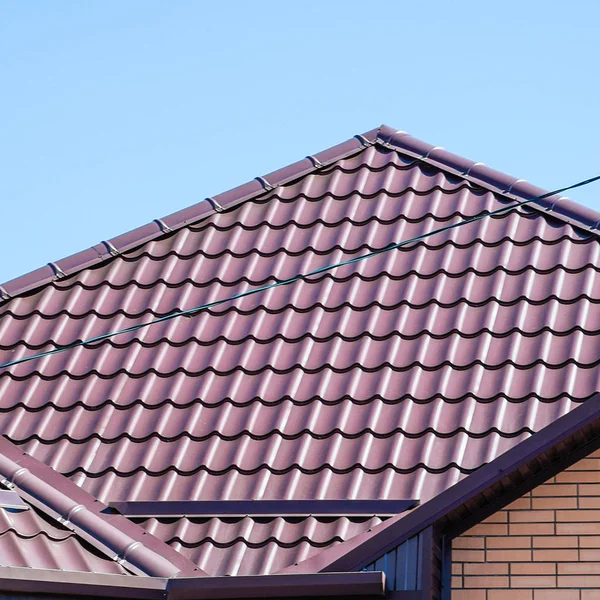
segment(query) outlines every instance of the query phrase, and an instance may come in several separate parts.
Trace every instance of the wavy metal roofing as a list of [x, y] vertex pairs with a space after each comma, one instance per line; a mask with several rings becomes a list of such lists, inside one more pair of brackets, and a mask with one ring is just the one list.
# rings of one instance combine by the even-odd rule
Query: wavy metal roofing
[[131, 574], [117, 562], [103, 555], [80, 538], [74, 531], [43, 515], [33, 508], [26, 511], [18, 511], [0, 508], [0, 565], [4, 566], [114, 574]]
[[[598, 215], [554, 197], [535, 206], [515, 209], [292, 285], [265, 291], [189, 318], [179, 318], [84, 348], [22, 364], [0, 373], [0, 431], [26, 451], [68, 477], [102, 501], [137, 500], [417, 498], [425, 502], [569, 411], [600, 389], [598, 341], [600, 293]], [[0, 288], [7, 299], [0, 307], [0, 363], [115, 330], [322, 267], [511, 203], [514, 198], [538, 195], [538, 189], [383, 128], [282, 171], [48, 267]], [[260, 572], [262, 561], [251, 558], [252, 552], [266, 553], [265, 539], [254, 548], [243, 524], [238, 523], [233, 544], [220, 542], [210, 532], [193, 535], [185, 552], [208, 572]], [[293, 544], [304, 538], [303, 527], [274, 527], [271, 537], [283, 557], [282, 536]], [[291, 555], [273, 560], [280, 566], [296, 559]], [[315, 528], [317, 539], [329, 539], [329, 533]]]
[[241, 518], [183, 518], [174, 519], [166, 518], [134, 519], [138, 524], [198, 565], [210, 575], [250, 575], [275, 573], [288, 566], [311, 557], [321, 551], [351, 538], [381, 523], [383, 519], [375, 517], [328, 518], [324, 517], [284, 518], [249, 517]]
[[5, 567], [83, 572], [93, 574], [132, 575], [148, 575], [156, 577], [168, 577], [176, 575], [193, 576], [204, 574], [196, 565], [138, 526], [113, 511], [70, 481], [23, 451], [4, 437], [0, 437], [0, 480], [4, 491], [4, 500], [0, 505], [0, 570]]

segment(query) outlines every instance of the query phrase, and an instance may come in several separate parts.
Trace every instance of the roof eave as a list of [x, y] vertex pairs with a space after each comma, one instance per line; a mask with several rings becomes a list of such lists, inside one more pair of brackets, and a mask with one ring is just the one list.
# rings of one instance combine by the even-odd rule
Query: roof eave
[[217, 598], [227, 599], [256, 598], [315, 597], [381, 597], [385, 591], [385, 575], [381, 572], [324, 573], [292, 575], [269, 575], [222, 577], [161, 578], [73, 572], [15, 567], [0, 567], [0, 588], [4, 592], [24, 594], [56, 594], [62, 596], [128, 598], [143, 600], [165, 599], [170, 600], [201, 600]]
[[56, 594], [60, 596], [130, 598], [149, 600], [164, 598], [167, 582], [167, 578], [140, 577], [125, 575], [61, 571], [46, 569], [35, 569], [20, 567], [0, 567], [0, 588], [3, 593], [34, 594]]

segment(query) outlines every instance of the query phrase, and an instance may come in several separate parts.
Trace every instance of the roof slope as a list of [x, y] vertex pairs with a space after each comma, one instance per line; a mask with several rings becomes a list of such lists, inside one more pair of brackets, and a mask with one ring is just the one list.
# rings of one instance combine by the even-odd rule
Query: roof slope
[[[265, 291], [189, 318], [179, 318], [85, 348], [23, 364], [0, 373], [0, 432], [104, 501], [135, 500], [418, 498], [424, 503], [566, 413], [599, 390], [598, 322], [600, 298], [598, 214], [552, 197], [532, 207], [522, 207], [291, 285]], [[103, 245], [4, 286], [5, 301], [0, 307], [0, 362], [108, 332], [313, 270], [511, 203], [514, 198], [531, 197], [543, 191], [383, 128]], [[219, 553], [201, 563], [210, 573], [239, 572], [240, 562]]]

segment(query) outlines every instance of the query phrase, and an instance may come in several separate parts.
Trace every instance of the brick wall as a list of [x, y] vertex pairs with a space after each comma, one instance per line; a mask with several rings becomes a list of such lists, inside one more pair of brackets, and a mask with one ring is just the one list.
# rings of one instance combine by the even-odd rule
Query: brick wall
[[600, 450], [545, 483], [455, 539], [452, 544], [452, 600], [600, 600]]

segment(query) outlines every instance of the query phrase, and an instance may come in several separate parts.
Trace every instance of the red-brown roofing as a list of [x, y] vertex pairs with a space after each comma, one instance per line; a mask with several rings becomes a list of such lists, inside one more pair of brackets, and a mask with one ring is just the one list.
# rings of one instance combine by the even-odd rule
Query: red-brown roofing
[[21, 499], [32, 508], [27, 511], [0, 508], [0, 522], [5, 526], [1, 533], [0, 552], [2, 566], [41, 568], [123, 575], [130, 574], [164, 577], [202, 575], [202, 571], [180, 554], [121, 515], [115, 514], [95, 498], [44, 464], [28, 455], [4, 437], [0, 437], [0, 475], [3, 485], [15, 490]]
[[[584, 402], [599, 390], [599, 214], [554, 196], [285, 287], [275, 288], [204, 312], [193, 318], [179, 318], [83, 348], [13, 367], [0, 374], [0, 432], [104, 502], [130, 500], [323, 499], [386, 498], [430, 500]], [[539, 189], [383, 127], [282, 170], [4, 285], [0, 317], [0, 363], [102, 334], [313, 270], [544, 192]], [[284, 559], [271, 561], [279, 570], [286, 561], [301, 562], [321, 548], [342, 542], [328, 528], [276, 527], [266, 536], [251, 518], [234, 531], [213, 534], [197, 527], [195, 540], [156, 526], [168, 544], [196, 548], [187, 554], [208, 572], [240, 573], [270, 543], [273, 558], [288, 544], [295, 549]]]

